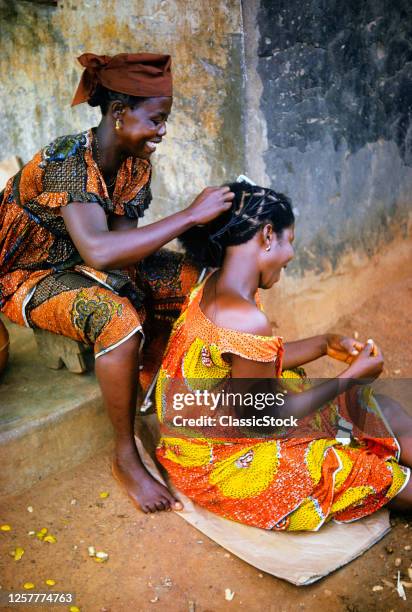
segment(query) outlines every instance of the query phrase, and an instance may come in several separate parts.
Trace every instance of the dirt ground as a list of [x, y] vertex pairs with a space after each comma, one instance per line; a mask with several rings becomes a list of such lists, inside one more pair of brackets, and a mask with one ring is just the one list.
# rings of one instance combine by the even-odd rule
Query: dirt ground
[[[3, 505], [0, 522], [10, 524], [13, 530], [0, 533], [1, 585], [3, 589], [19, 590], [25, 582], [33, 582], [37, 590], [71, 591], [77, 593], [76, 605], [84, 612], [162, 611], [213, 612], [223, 610], [259, 612], [263, 611], [330, 610], [353, 612], [386, 612], [411, 609], [412, 589], [405, 588], [407, 601], [401, 600], [394, 587], [397, 571], [409, 583], [408, 568], [412, 568], [412, 516], [392, 515], [393, 529], [384, 539], [358, 559], [312, 586], [298, 587], [260, 572], [226, 551], [175, 515], [168, 513], [147, 516], [137, 511], [110, 477], [111, 444], [96, 456], [74, 469], [49, 478], [24, 494], [8, 499]], [[343, 333], [358, 333], [360, 339], [374, 338], [382, 348], [386, 358], [384, 375], [394, 380], [412, 377], [412, 353], [410, 345], [412, 334], [412, 278], [393, 285], [353, 314], [342, 318], [334, 329]], [[56, 543], [43, 542], [27, 533], [45, 527], [58, 539]], [[109, 554], [108, 562], [98, 563], [88, 555], [88, 545]], [[308, 370], [311, 375], [330, 375], [335, 369], [322, 363]], [[8, 553], [19, 545], [26, 550], [23, 558], [16, 562]], [[41, 608], [32, 606], [31, 611], [70, 609], [66, 606]], [[224, 600], [227, 587], [235, 594], [232, 601]], [[55, 579], [55, 587], [45, 587], [45, 579]], [[108, 497], [101, 499], [100, 492], [110, 492]], [[379, 585], [383, 590], [372, 590]]]

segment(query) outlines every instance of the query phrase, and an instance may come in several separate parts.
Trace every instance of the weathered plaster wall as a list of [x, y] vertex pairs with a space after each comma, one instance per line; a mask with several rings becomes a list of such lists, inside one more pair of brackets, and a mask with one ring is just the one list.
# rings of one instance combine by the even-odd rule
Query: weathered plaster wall
[[169, 52], [174, 59], [175, 103], [166, 139], [155, 156], [154, 204], [146, 220], [159, 218], [182, 207], [207, 184], [217, 184], [245, 171], [257, 182], [288, 193], [297, 209], [297, 255], [285, 278], [265, 299], [272, 320], [286, 333], [314, 332], [332, 324], [340, 314], [365, 301], [391, 279], [409, 273], [412, 170], [410, 107], [412, 75], [412, 7], [406, 0], [349, 2], [313, 0], [212, 0], [195, 3], [188, 0], [65, 0], [55, 9], [19, 0], [0, 0], [1, 53], [0, 58], [0, 160], [18, 154], [26, 162], [34, 152], [58, 135], [82, 130], [98, 122], [99, 112], [84, 105], [72, 109], [69, 104], [81, 72], [75, 57], [84, 52], [109, 53], [141, 51]]
[[412, 183], [411, 120], [412, 80], [412, 5], [404, 0], [366, 0], [362, 2], [266, 0], [250, 0], [243, 3], [247, 81], [246, 94], [246, 165], [251, 177], [289, 195], [297, 211], [296, 259], [288, 269], [288, 275], [267, 300], [273, 319], [290, 324], [292, 329], [316, 328], [316, 317], [322, 326], [333, 322], [342, 311], [359, 304], [392, 276], [407, 273], [406, 263], [412, 252], [401, 242], [411, 237], [410, 224]]
[[19, 0], [0, 0], [1, 55], [0, 60], [0, 108], [1, 160], [16, 154], [26, 161], [41, 147], [57, 136], [82, 130], [98, 122], [99, 112], [85, 105], [70, 108], [71, 99], [82, 70], [75, 58], [85, 51], [108, 54], [143, 51], [170, 53], [173, 58], [175, 93], [174, 109], [168, 125], [168, 137], [153, 158], [155, 170], [154, 191], [156, 198], [149, 218], [159, 218], [178, 209], [207, 184], [216, 184], [233, 177], [243, 166], [243, 155], [241, 115], [241, 17], [240, 0], [193, 2], [187, 0], [63, 0], [56, 9]]

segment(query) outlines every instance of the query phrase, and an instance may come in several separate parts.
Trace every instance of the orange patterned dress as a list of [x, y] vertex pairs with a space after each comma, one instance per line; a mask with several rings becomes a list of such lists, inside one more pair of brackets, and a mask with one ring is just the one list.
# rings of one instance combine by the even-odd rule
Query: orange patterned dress
[[[80, 134], [60, 137], [40, 151], [9, 181], [0, 196], [0, 310], [13, 322], [31, 327], [39, 327], [93, 345], [96, 358], [116, 347], [138, 331], [147, 336], [154, 330], [157, 339], [156, 354], [160, 360], [172, 324], [179, 314], [188, 292], [197, 280], [199, 271], [180, 254], [162, 250], [134, 266], [122, 270], [99, 271], [85, 265], [68, 233], [61, 215], [61, 208], [72, 202], [97, 203], [103, 210], [108, 218], [114, 215], [125, 216], [138, 222], [151, 202], [151, 166], [149, 161], [130, 157], [125, 159], [118, 172], [112, 197], [109, 196], [105, 182], [93, 157], [94, 130], [90, 129]], [[146, 342], [144, 350], [153, 353], [153, 344]]]
[[[157, 449], [157, 457], [178, 489], [198, 504], [226, 518], [260, 528], [279, 530], [317, 530], [327, 521], [349, 522], [363, 517], [379, 509], [403, 489], [410, 476], [409, 469], [398, 464], [399, 446], [384, 422], [378, 406], [369, 387], [353, 388], [353, 393], [343, 394], [313, 415], [290, 437], [235, 437], [220, 436], [216, 428], [200, 428], [197, 435], [180, 427], [170, 428], [166, 424], [176, 388], [194, 393], [194, 380], [198, 390], [210, 389], [230, 377], [230, 366], [223, 355], [232, 353], [254, 361], [275, 362], [279, 383], [291, 391], [302, 391], [311, 383], [293, 372], [281, 372], [283, 346], [281, 337], [259, 336], [219, 327], [205, 316], [200, 307], [204, 282], [193, 290], [182, 313], [176, 322], [164, 357], [156, 389], [157, 414], [161, 425], [162, 436]], [[360, 431], [350, 422], [349, 409], [354, 407], [364, 414], [369, 426]], [[350, 438], [343, 440], [338, 434], [342, 424], [351, 427]], [[196, 419], [199, 408], [195, 405], [184, 413]], [[365, 435], [365, 429], [374, 434]]]

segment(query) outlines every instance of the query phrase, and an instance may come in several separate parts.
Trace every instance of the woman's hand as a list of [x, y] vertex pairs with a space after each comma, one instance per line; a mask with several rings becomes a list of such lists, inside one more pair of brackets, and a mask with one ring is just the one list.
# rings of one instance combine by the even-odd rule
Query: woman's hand
[[359, 384], [364, 384], [379, 377], [383, 370], [384, 362], [382, 353], [374, 343], [369, 339], [360, 352], [358, 356], [354, 357], [352, 363], [344, 373], [343, 377], [357, 380]]
[[365, 346], [365, 344], [359, 342], [352, 338], [337, 334], [326, 334], [326, 354], [331, 358], [351, 364]]
[[222, 187], [207, 187], [201, 192], [185, 211], [189, 214], [193, 225], [201, 225], [209, 222], [225, 211], [230, 209], [234, 195], [227, 186]]

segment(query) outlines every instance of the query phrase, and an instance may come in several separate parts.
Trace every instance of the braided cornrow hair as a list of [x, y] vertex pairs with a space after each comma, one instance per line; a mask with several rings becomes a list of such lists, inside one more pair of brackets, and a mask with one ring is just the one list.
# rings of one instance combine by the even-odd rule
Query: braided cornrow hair
[[226, 247], [242, 244], [250, 240], [265, 224], [270, 223], [275, 233], [278, 237], [282, 234], [283, 230], [291, 226], [295, 221], [291, 203], [288, 197], [271, 189], [258, 186], [253, 186], [245, 182], [235, 182], [227, 185], [235, 195], [231, 208], [206, 225], [192, 228], [180, 236], [179, 240], [188, 255], [197, 263], [204, 266], [218, 267], [222, 265]]

